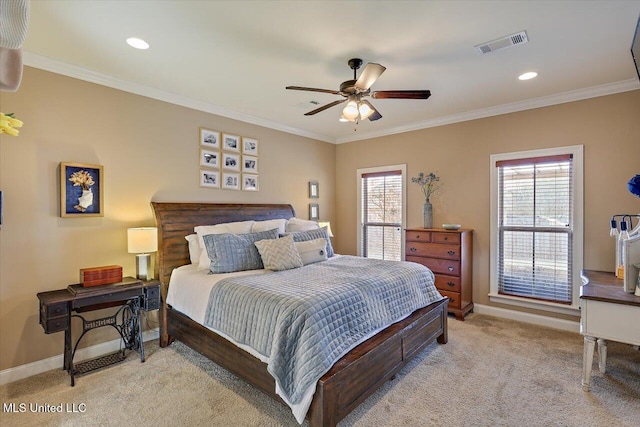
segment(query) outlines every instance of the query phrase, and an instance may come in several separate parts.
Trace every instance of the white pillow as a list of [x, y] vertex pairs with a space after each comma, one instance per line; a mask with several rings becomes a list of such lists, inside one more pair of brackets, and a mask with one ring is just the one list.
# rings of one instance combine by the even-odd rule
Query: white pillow
[[191, 234], [184, 237], [188, 242], [188, 247], [190, 260], [192, 264], [199, 265], [200, 254], [201, 250], [197, 239], [197, 234]]
[[284, 234], [286, 230], [286, 226], [287, 220], [285, 219], [272, 219], [274, 220], [254, 221], [251, 231], [252, 233], [272, 230], [273, 229], [278, 229], [278, 234]]
[[300, 255], [296, 249], [292, 236], [290, 235], [277, 239], [267, 239], [258, 241], [254, 243], [260, 254], [265, 269], [275, 271], [282, 271], [302, 267], [303, 263]]
[[316, 229], [320, 228], [318, 223], [315, 221], [305, 220], [293, 217], [289, 220], [286, 226], [286, 232], [303, 231], [307, 231]]
[[198, 237], [198, 243], [201, 251], [198, 265], [198, 269], [204, 270], [208, 270], [210, 266], [210, 262], [204, 242], [203, 237], [204, 235], [213, 234], [222, 234], [226, 233], [233, 234], [244, 234], [251, 233], [251, 229], [254, 221], [244, 221], [240, 222], [224, 223], [215, 225], [201, 226], [196, 226], [194, 229]]
[[326, 239], [322, 238], [300, 242], [294, 242], [294, 245], [301, 257], [303, 265], [319, 262], [327, 259], [326, 243]]

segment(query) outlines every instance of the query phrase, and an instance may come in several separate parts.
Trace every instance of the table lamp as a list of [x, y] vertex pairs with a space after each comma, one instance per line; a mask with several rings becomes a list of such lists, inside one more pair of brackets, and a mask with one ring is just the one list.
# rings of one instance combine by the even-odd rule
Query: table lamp
[[141, 227], [139, 228], [129, 228], [127, 232], [128, 238], [128, 253], [136, 253], [136, 276], [138, 279], [147, 281], [151, 279], [151, 259], [150, 252], [154, 252], [157, 251], [157, 227]]

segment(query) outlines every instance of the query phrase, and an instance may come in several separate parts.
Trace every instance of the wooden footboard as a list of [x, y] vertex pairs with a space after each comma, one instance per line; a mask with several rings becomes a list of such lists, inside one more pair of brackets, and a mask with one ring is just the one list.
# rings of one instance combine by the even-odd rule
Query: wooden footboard
[[[160, 344], [164, 347], [177, 339], [276, 399], [282, 401], [275, 393], [275, 380], [267, 371], [267, 365], [210, 330], [165, 304], [170, 275], [174, 268], [190, 263], [185, 235], [193, 233], [193, 227], [200, 225], [210, 225], [227, 222], [281, 218], [290, 218], [295, 215], [291, 205], [249, 205], [193, 203], [156, 203], [152, 204], [158, 228], [159, 251], [156, 260], [156, 275], [163, 283], [162, 304], [160, 311]], [[388, 380], [421, 351], [435, 340], [442, 344], [447, 343], [447, 298], [416, 311], [405, 319], [390, 326], [353, 349], [337, 362], [318, 382], [316, 391], [307, 416], [312, 427], [334, 426], [343, 418]]]

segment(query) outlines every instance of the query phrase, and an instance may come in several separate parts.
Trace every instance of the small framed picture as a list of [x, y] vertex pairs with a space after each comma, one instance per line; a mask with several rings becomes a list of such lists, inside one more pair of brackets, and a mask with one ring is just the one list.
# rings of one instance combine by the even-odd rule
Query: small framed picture
[[319, 183], [316, 181], [310, 181], [309, 184], [309, 198], [319, 198]]
[[258, 154], [258, 140], [256, 139], [244, 137], [242, 139], [242, 150], [243, 154], [245, 154], [257, 156]]
[[103, 166], [77, 163], [60, 163], [60, 192], [61, 196], [60, 217], [100, 217], [104, 216], [103, 172]]
[[217, 171], [208, 170], [204, 169], [200, 169], [200, 186], [204, 187], [213, 188], [220, 188], [220, 173]]
[[220, 149], [220, 132], [204, 128], [200, 128], [200, 145], [204, 146], [210, 149]]
[[226, 173], [226, 172], [222, 174], [222, 189], [235, 190], [240, 190], [240, 174], [236, 173]]
[[236, 171], [240, 171], [240, 154], [223, 153], [222, 158], [222, 165], [224, 169]]
[[309, 219], [312, 220], [319, 220], [319, 205], [314, 203], [310, 203], [312, 204], [309, 204]]
[[220, 162], [220, 151], [214, 151], [206, 149], [200, 149], [200, 165], [213, 168], [219, 168]]
[[227, 134], [223, 134], [223, 140], [222, 145], [224, 150], [236, 152], [240, 152], [240, 137], [236, 135]]
[[242, 189], [246, 191], [257, 191], [259, 190], [259, 186], [258, 175], [252, 174], [244, 174], [243, 172], [242, 177]]
[[253, 156], [243, 155], [242, 158], [243, 162], [242, 167], [242, 172], [257, 173], [258, 171], [258, 157]]

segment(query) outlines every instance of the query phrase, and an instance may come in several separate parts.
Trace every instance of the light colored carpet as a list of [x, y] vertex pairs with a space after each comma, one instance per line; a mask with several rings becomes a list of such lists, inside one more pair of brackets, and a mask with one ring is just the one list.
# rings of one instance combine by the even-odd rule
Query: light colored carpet
[[[445, 345], [433, 344], [338, 425], [347, 426], [638, 426], [640, 418], [640, 352], [624, 344], [609, 343], [607, 374], [598, 371], [595, 357], [591, 393], [584, 393], [581, 387], [582, 339], [580, 335], [472, 313], [464, 323], [449, 318], [449, 343]], [[298, 426], [288, 409], [180, 343], [161, 350], [156, 343], [146, 343], [147, 362], [142, 365], [134, 352], [125, 362], [78, 378], [75, 387], [69, 387], [69, 376], [61, 370], [52, 371], [0, 387], [0, 395], [4, 408], [9, 403], [26, 404], [27, 413], [0, 413], [1, 426], [114, 426], [142, 425], [177, 426]], [[86, 405], [85, 413], [30, 413], [29, 404], [67, 405], [71, 408]]]

